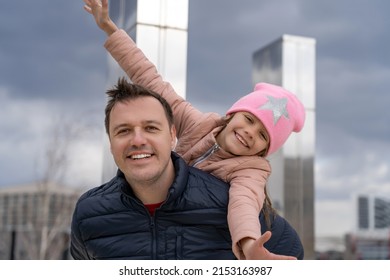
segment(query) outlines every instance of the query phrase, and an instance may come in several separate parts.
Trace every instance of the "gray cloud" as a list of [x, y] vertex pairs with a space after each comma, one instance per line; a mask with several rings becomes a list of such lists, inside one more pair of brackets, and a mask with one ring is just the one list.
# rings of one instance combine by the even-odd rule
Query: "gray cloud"
[[95, 83], [99, 84], [99, 89], [103, 87], [105, 63], [106, 65], [105, 53], [102, 47], [103, 35], [95, 28], [90, 28], [94, 23], [85, 13], [82, 9], [82, 1], [71, 1], [67, 3], [62, 1], [43, 1], [47, 3], [37, 3], [37, 1], [26, 1], [22, 10], [19, 3], [14, 1], [7, 1], [2, 7], [0, 14], [0, 20], [2, 40], [0, 47], [0, 84], [10, 89], [13, 97], [64, 99], [76, 96], [88, 96], [92, 77], [96, 78]]

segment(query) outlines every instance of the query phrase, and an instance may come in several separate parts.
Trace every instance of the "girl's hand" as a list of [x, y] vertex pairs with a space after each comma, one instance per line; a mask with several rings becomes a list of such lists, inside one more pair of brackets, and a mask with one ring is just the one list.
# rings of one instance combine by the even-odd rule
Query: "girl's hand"
[[245, 239], [240, 242], [243, 250], [243, 254], [245, 255], [245, 259], [250, 260], [296, 260], [297, 258], [295, 257], [282, 255], [278, 255], [270, 252], [264, 247], [264, 244], [270, 239], [271, 235], [272, 235], [270, 231], [267, 231], [261, 236], [256, 240], [248, 238]]
[[101, 29], [109, 36], [117, 30], [118, 30], [118, 28], [109, 16], [108, 5], [108, 0], [83, 0], [85, 4], [83, 9], [93, 16], [99, 28]]

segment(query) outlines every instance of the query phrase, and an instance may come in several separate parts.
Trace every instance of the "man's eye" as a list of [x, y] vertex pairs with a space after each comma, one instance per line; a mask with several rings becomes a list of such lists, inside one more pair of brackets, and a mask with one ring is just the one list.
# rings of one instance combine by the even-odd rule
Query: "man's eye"
[[158, 130], [158, 128], [153, 126], [146, 127], [146, 130], [149, 131], [154, 131]]
[[118, 131], [117, 134], [125, 134], [129, 132], [129, 129], [122, 129]]

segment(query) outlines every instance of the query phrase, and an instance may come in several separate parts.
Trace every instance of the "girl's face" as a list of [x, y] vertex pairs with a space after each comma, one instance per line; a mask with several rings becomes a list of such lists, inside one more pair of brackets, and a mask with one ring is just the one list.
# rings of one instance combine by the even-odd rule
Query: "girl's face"
[[217, 142], [222, 149], [235, 155], [244, 155], [248, 156], [253, 155], [264, 155], [269, 146], [269, 135], [260, 120], [252, 114], [248, 112], [238, 112], [231, 115], [225, 128], [217, 135]]

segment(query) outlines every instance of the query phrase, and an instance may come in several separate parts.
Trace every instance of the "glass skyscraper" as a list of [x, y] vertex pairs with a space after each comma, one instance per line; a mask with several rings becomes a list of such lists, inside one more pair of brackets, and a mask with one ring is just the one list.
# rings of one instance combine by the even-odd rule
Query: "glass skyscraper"
[[[140, 1], [136, 0], [117, 0], [109, 2], [110, 17], [114, 20], [118, 27], [125, 30], [143, 51], [149, 60], [153, 62], [164, 79], [170, 82], [178, 93], [185, 98], [186, 92], [187, 57], [188, 17], [188, 0], [144, 0]], [[104, 153], [102, 178], [103, 182], [110, 180], [115, 174], [117, 168], [112, 158], [107, 137], [104, 137]], [[117, 81], [120, 76], [127, 76], [120, 68], [110, 55], [108, 55], [108, 74], [107, 87], [112, 87]]]
[[253, 83], [267, 82], [279, 85], [296, 94], [305, 106], [306, 118], [303, 130], [297, 134], [293, 133], [281, 149], [269, 158], [272, 168], [272, 172], [267, 187], [275, 208], [291, 223], [301, 237], [305, 250], [305, 258], [314, 259], [314, 172], [315, 138], [315, 48], [316, 41], [312, 38], [288, 35], [284, 35], [275, 41], [260, 49], [253, 54]]

